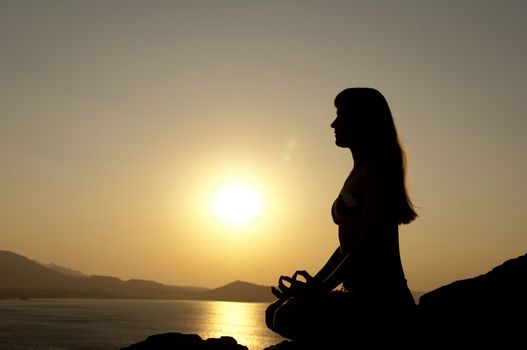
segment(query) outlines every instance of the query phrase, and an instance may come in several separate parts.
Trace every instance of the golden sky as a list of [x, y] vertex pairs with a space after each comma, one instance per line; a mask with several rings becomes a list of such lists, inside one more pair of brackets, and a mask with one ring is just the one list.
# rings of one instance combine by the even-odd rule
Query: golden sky
[[[0, 249], [10, 250], [45, 263], [53, 262], [90, 274], [149, 279], [171, 284], [217, 287], [237, 279], [271, 286], [279, 276], [302, 268], [315, 273], [338, 244], [336, 227], [331, 220], [330, 207], [353, 163], [349, 151], [336, 147], [330, 124], [334, 117], [333, 97], [341, 90], [353, 86], [377, 87], [388, 100], [408, 156], [408, 186], [421, 217], [400, 230], [401, 255], [411, 290], [427, 291], [459, 279], [473, 277], [527, 251], [527, 185], [527, 136], [527, 26], [527, 4], [523, 1], [206, 1], [75, 1], [0, 1]], [[231, 182], [244, 184], [257, 193], [262, 210], [246, 225], [234, 227], [218, 219], [210, 208], [216, 192]]]

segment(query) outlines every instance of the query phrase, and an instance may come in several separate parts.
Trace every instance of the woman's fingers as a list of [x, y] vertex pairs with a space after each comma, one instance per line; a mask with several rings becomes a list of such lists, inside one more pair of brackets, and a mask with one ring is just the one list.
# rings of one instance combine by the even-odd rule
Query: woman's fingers
[[272, 285], [271, 290], [273, 294], [274, 295], [278, 298], [280, 299], [284, 297], [284, 295], [280, 290], [273, 286]]
[[[279, 280], [278, 287], [283, 293], [286, 293], [291, 289], [292, 285], [292, 280], [290, 277], [286, 276], [280, 276]], [[285, 281], [288, 285], [288, 286], [283, 282]]]
[[[279, 277], [278, 288], [272, 286], [272, 291], [274, 295], [280, 298], [285, 297], [293, 296], [298, 294], [302, 294], [305, 289], [314, 279], [306, 270], [298, 270], [291, 277], [283, 275]], [[303, 280], [299, 279], [300, 276]]]
[[314, 279], [306, 270], [299, 270], [295, 272], [293, 276], [293, 280], [298, 281], [297, 279], [299, 275], [300, 276], [303, 277], [305, 281], [306, 284]]

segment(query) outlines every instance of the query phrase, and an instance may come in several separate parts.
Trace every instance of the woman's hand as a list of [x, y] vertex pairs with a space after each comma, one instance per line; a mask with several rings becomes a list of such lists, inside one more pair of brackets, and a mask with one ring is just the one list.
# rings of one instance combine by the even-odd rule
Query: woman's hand
[[276, 287], [271, 287], [273, 294], [279, 298], [285, 298], [289, 297], [294, 296], [296, 287], [294, 284], [293, 280], [291, 277], [282, 275], [279, 279], [278, 284], [278, 288]]
[[[307, 271], [303, 270], [298, 270], [293, 275], [293, 280], [302, 285], [302, 289], [299, 289], [301, 295], [306, 295], [311, 296], [323, 293], [324, 292], [322, 284], [319, 280], [310, 275]], [[297, 279], [299, 275], [304, 278], [304, 282]]]
[[[306, 295], [311, 295], [318, 294], [322, 292], [322, 287], [320, 282], [310, 275], [307, 271], [303, 270], [298, 270], [291, 277], [287, 276], [280, 276], [278, 284], [278, 288], [275, 287], [271, 287], [272, 293], [279, 298], [283, 298]], [[300, 281], [299, 276], [305, 279]]]

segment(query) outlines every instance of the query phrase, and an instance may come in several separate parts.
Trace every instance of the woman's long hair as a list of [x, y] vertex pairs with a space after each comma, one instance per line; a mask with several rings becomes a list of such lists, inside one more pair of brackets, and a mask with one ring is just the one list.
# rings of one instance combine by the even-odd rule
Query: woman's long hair
[[390, 108], [384, 96], [377, 89], [361, 87], [356, 87], [343, 90], [335, 98], [335, 106], [350, 118], [351, 127], [354, 131], [354, 149], [370, 160], [374, 161], [390, 174], [390, 183], [394, 188], [396, 212], [396, 219], [399, 224], [408, 224], [416, 218], [417, 214], [409, 197], [406, 185], [406, 156], [401, 146]]

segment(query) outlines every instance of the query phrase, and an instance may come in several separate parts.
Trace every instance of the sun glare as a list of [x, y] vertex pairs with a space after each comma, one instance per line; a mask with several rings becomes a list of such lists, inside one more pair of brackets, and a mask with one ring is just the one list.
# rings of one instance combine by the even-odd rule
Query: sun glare
[[249, 223], [260, 214], [262, 207], [262, 200], [260, 194], [250, 185], [242, 183], [230, 183], [224, 185], [214, 194], [212, 202], [212, 209], [217, 218], [224, 223], [234, 226], [241, 226]]

